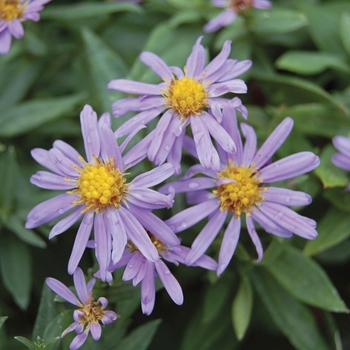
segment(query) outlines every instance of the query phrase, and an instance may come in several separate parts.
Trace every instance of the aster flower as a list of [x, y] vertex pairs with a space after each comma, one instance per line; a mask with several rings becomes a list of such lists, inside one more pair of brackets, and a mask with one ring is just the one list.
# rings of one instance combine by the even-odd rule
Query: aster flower
[[3, 55], [7, 54], [9, 52], [12, 40], [12, 36], [18, 39], [22, 38], [24, 34], [24, 30], [22, 24], [25, 20], [39, 21], [40, 17], [38, 12], [43, 10], [44, 6], [42, 6], [52, 0], [0, 0], [0, 54]]
[[[34, 207], [28, 214], [26, 228], [33, 228], [53, 220], [70, 211], [68, 215], [57, 223], [52, 229], [49, 236], [51, 238], [65, 231], [81, 218], [82, 220], [76, 236], [68, 266], [68, 273], [73, 274], [82, 256], [94, 225], [95, 252], [101, 271], [101, 280], [109, 281], [113, 278], [107, 269], [111, 259], [115, 264], [121, 257], [128, 239], [151, 261], [158, 261], [158, 253], [145, 230], [137, 219], [128, 208], [129, 203], [141, 209], [146, 209], [144, 215], [148, 218], [147, 214], [149, 210], [173, 206], [173, 196], [161, 194], [148, 188], [163, 181], [173, 174], [173, 168], [169, 163], [135, 177], [131, 182], [127, 182], [124, 171], [137, 161], [138, 154], [130, 150], [123, 158], [121, 153], [132, 135], [119, 147], [111, 129], [109, 113], [105, 113], [97, 123], [97, 116], [90, 106], [86, 105], [81, 113], [80, 117], [87, 161], [73, 148], [63, 141], [54, 141], [53, 148], [48, 151], [41, 149], [32, 149], [32, 156], [39, 163], [53, 172], [40, 171], [31, 177], [31, 182], [39, 187], [52, 190], [70, 190]], [[165, 238], [175, 243], [179, 242], [177, 236], [170, 231], [163, 232], [173, 236]]]
[[90, 331], [94, 340], [99, 340], [101, 336], [102, 330], [101, 324], [106, 325], [112, 323], [117, 319], [117, 315], [115, 312], [105, 309], [108, 304], [108, 300], [101, 296], [97, 301], [93, 301], [92, 296], [92, 290], [95, 283], [95, 279], [92, 279], [86, 284], [83, 272], [80, 268], [77, 268], [73, 274], [74, 284], [78, 297], [76, 297], [72, 291], [61, 282], [53, 278], [47, 278], [46, 283], [50, 288], [51, 290], [70, 303], [79, 307], [73, 314], [74, 322], [62, 333], [61, 337], [74, 330], [77, 334], [71, 343], [69, 349], [71, 350], [75, 350], [81, 347], [86, 340]]
[[[186, 258], [190, 251], [190, 248], [180, 245], [180, 243], [174, 245], [171, 241], [166, 243], [158, 238], [159, 234], [155, 235], [147, 230], [151, 240], [158, 252], [160, 259], [155, 262], [148, 260], [132, 242], [129, 242], [120, 261], [116, 264], [111, 263], [108, 270], [112, 272], [117, 269], [125, 266], [123, 281], [132, 280], [134, 287], [141, 282], [141, 306], [144, 314], [149, 315], [153, 310], [155, 302], [155, 278], [158, 276], [171, 298], [177, 305], [181, 305], [184, 299], [182, 290], [180, 284], [172, 274], [163, 260], [170, 262], [176, 265], [180, 263], [185, 263]], [[199, 266], [211, 270], [216, 270], [217, 264], [213, 259], [205, 255], [201, 255], [192, 266]], [[171, 230], [163, 221], [159, 220], [158, 230]], [[136, 216], [138, 209], [132, 206], [131, 210]], [[99, 278], [99, 272], [94, 275]], [[147, 225], [146, 220], [142, 223]]]
[[[203, 166], [219, 170], [219, 158], [211, 140], [211, 135], [227, 153], [235, 152], [235, 145], [231, 138], [221, 125], [222, 117], [221, 108], [230, 100], [220, 97], [227, 93], [246, 93], [247, 89], [245, 82], [235, 78], [250, 68], [251, 60], [239, 61], [228, 58], [231, 50], [231, 41], [225, 41], [222, 50], [209, 64], [205, 65], [205, 50], [199, 37], [195, 44], [183, 70], [177, 67], [169, 67], [160, 57], [150, 52], [143, 52], [140, 56], [141, 61], [152, 69], [164, 82], [157, 84], [151, 84], [121, 79], [113, 80], [108, 84], [108, 88], [127, 93], [141, 95], [137, 97], [130, 97], [116, 101], [113, 105], [113, 116], [119, 117], [131, 111], [136, 111], [140, 112], [123, 124], [115, 133], [116, 138], [129, 134], [133, 129], [141, 124], [146, 124], [159, 115], [164, 112], [155, 128], [139, 145], [140, 151], [147, 151], [148, 159], [158, 165], [162, 164], [166, 159], [174, 165], [176, 175], [180, 173], [181, 169], [180, 164], [183, 141], [187, 125], [191, 124], [192, 131], [199, 159]], [[247, 110], [236, 96], [232, 102], [245, 118], [247, 116]]]
[[269, 9], [272, 5], [269, 0], [212, 0], [212, 4], [217, 7], [226, 9], [216, 17], [209, 21], [202, 29], [206, 32], [212, 32], [216, 31], [221, 28], [226, 26], [233, 22], [239, 14], [243, 13], [252, 7], [260, 9]]
[[[263, 258], [263, 248], [254, 226], [254, 220], [268, 233], [287, 238], [291, 237], [293, 233], [307, 239], [313, 239], [317, 237], [316, 222], [293, 211], [287, 206], [301, 206], [308, 205], [311, 201], [311, 197], [303, 192], [265, 185], [288, 179], [304, 174], [316, 168], [319, 164], [319, 158], [311, 152], [300, 152], [271, 163], [271, 158], [288, 136], [293, 126], [293, 120], [289, 117], [283, 120], [267, 139], [258, 151], [256, 151], [257, 138], [253, 128], [243, 123], [241, 125], [242, 131], [246, 139], [244, 147], [238, 130], [234, 107], [224, 108], [224, 112], [232, 118], [223, 118], [223, 125], [233, 138], [237, 146], [236, 154], [229, 154], [220, 148], [221, 168], [219, 172], [196, 165], [190, 168], [182, 180], [163, 186], [159, 191], [166, 191], [169, 186], [173, 187], [176, 192], [188, 192], [188, 202], [195, 205], [175, 215], [166, 222], [175, 233], [180, 232], [209, 216], [209, 221], [193, 242], [191, 251], [186, 258], [186, 264], [192, 264], [203, 254], [213, 241], [224, 224], [225, 220], [229, 217], [229, 222], [225, 230], [219, 254], [217, 275], [221, 274], [230, 262], [238, 242], [241, 228], [241, 215], [245, 214], [248, 232], [256, 248], [258, 256], [257, 262]], [[192, 177], [200, 172], [206, 177]]]

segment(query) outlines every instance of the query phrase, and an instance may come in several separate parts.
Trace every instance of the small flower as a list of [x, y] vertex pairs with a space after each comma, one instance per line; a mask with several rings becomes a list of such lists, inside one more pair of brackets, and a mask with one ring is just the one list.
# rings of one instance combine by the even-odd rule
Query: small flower
[[71, 350], [75, 350], [81, 347], [86, 340], [90, 331], [94, 340], [99, 340], [101, 336], [102, 330], [101, 324], [106, 325], [112, 323], [117, 319], [117, 315], [115, 312], [105, 309], [108, 304], [108, 300], [101, 296], [97, 301], [93, 301], [92, 296], [92, 290], [95, 283], [95, 279], [92, 279], [86, 284], [83, 272], [80, 268], [77, 268], [73, 274], [74, 284], [78, 298], [74, 294], [69, 288], [59, 281], [53, 278], [47, 278], [46, 283], [50, 288], [51, 290], [70, 303], [79, 307], [73, 314], [74, 322], [62, 333], [61, 337], [74, 330], [77, 334], [71, 343], [69, 349]]
[[[173, 174], [173, 166], [167, 164], [135, 177], [131, 182], [127, 182], [124, 171], [137, 162], [138, 154], [131, 149], [123, 158], [121, 154], [132, 135], [119, 147], [111, 129], [109, 113], [104, 114], [97, 123], [97, 116], [90, 106], [86, 105], [80, 115], [82, 131], [85, 147], [87, 162], [82, 158], [77, 151], [63, 141], [54, 141], [53, 148], [48, 151], [41, 149], [32, 149], [32, 156], [40, 164], [53, 172], [40, 171], [31, 177], [31, 182], [39, 187], [52, 190], [70, 190], [38, 205], [31, 210], [27, 217], [26, 228], [33, 228], [53, 220], [70, 211], [68, 215], [57, 223], [52, 229], [49, 236], [51, 238], [65, 231], [81, 218], [83, 218], [76, 236], [71, 256], [68, 265], [68, 273], [73, 274], [84, 252], [94, 225], [95, 252], [102, 274], [101, 279], [108, 282], [113, 278], [107, 269], [111, 259], [115, 264], [121, 257], [128, 239], [132, 241], [149, 260], [154, 261], [158, 260], [158, 253], [141, 224], [128, 208], [129, 204], [150, 210], [172, 206], [173, 202], [172, 195], [166, 196], [148, 188], [163, 181]], [[173, 239], [177, 242], [179, 238], [174, 234]]]
[[[157, 85], [144, 83], [121, 79], [113, 80], [108, 84], [108, 88], [132, 94], [137, 94], [141, 96], [127, 98], [117, 101], [113, 105], [113, 113], [115, 117], [119, 117], [131, 111], [136, 111], [140, 112], [122, 125], [115, 133], [117, 138], [128, 134], [136, 127], [148, 123], [165, 110], [156, 127], [139, 145], [141, 151], [147, 151], [148, 159], [158, 165], [162, 164], [166, 159], [174, 166], [176, 175], [181, 172], [180, 162], [184, 137], [187, 125], [191, 124], [192, 132], [201, 164], [205, 167], [219, 168], [219, 158], [211, 140], [211, 136], [229, 153], [235, 152], [235, 145], [231, 138], [220, 124], [222, 119], [221, 108], [230, 100], [220, 97], [228, 93], [246, 93], [247, 89], [245, 82], [235, 78], [250, 68], [251, 60], [239, 61], [228, 58], [231, 50], [231, 41], [226, 41], [221, 52], [207, 65], [205, 65], [205, 50], [201, 43], [201, 36], [195, 44], [183, 70], [177, 67], [169, 67], [160, 57], [150, 52], [143, 52], [140, 57], [141, 61], [150, 67], [164, 82]], [[247, 110], [236, 96], [232, 102], [245, 118], [247, 116]]]
[[[217, 274], [221, 274], [230, 262], [238, 242], [241, 228], [241, 215], [245, 214], [248, 232], [256, 248], [259, 262], [263, 256], [263, 251], [261, 243], [254, 226], [254, 220], [266, 231], [275, 235], [287, 238], [291, 237], [293, 233], [307, 239], [313, 239], [317, 237], [316, 222], [293, 211], [287, 206], [303, 206], [311, 203], [311, 197], [305, 193], [288, 189], [264, 186], [267, 184], [292, 178], [308, 172], [316, 168], [319, 164], [319, 158], [311, 152], [300, 152], [271, 163], [271, 158], [288, 136], [293, 126], [292, 118], [287, 118], [276, 128], [256, 153], [257, 138], [253, 128], [243, 123], [241, 127], [246, 140], [244, 147], [237, 127], [234, 107], [223, 109], [231, 118], [223, 118], [223, 125], [233, 138], [237, 146], [237, 153], [229, 154], [221, 149], [221, 168], [219, 172], [196, 165], [190, 168], [184, 178], [180, 181], [163, 186], [159, 191], [165, 191], [170, 186], [174, 188], [176, 192], [188, 192], [188, 202], [196, 205], [183, 211], [166, 221], [167, 225], [177, 233], [195, 224], [209, 215], [209, 221], [194, 241], [190, 252], [186, 259], [186, 263], [192, 264], [203, 254], [213, 241], [224, 224], [226, 218], [230, 217], [221, 245]], [[191, 178], [198, 173], [202, 173], [207, 176]], [[215, 187], [210, 191], [206, 190]]]
[[[147, 230], [151, 240], [158, 252], [160, 259], [155, 262], [149, 261], [132, 242], [129, 242], [123, 256], [117, 264], [112, 263], [108, 270], [112, 272], [121, 267], [125, 266], [123, 281], [132, 280], [134, 286], [141, 282], [141, 306], [144, 314], [149, 315], [153, 310], [155, 302], [155, 278], [158, 276], [173, 301], [178, 305], [182, 305], [183, 301], [183, 293], [180, 284], [172, 274], [163, 260], [179, 265], [179, 263], [185, 263], [186, 258], [190, 250], [188, 247], [183, 246], [179, 243], [175, 244], [167, 239], [166, 243], [158, 238], [159, 234], [155, 235]], [[216, 270], [217, 264], [213, 259], [205, 255], [201, 255], [192, 266], [199, 266], [211, 270]], [[158, 230], [171, 231], [169, 227], [159, 219]], [[99, 277], [99, 272], [94, 276]]]
[[233, 22], [239, 14], [243, 13], [253, 7], [260, 9], [269, 9], [272, 5], [269, 0], [212, 0], [212, 4], [217, 7], [226, 9], [216, 17], [215, 17], [206, 24], [203, 29], [206, 32], [212, 32], [216, 31], [221, 28], [226, 26]]
[[44, 6], [42, 6], [52, 0], [0, 0], [0, 54], [3, 55], [7, 54], [9, 52], [12, 40], [12, 36], [18, 39], [22, 38], [24, 34], [24, 30], [21, 22], [28, 20], [39, 21], [40, 17], [38, 13], [39, 11], [43, 10]]

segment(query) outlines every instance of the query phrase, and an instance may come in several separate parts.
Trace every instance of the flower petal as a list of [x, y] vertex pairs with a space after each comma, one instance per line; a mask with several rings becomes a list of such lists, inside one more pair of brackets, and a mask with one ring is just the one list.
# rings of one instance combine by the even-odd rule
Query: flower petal
[[256, 248], [256, 249], [258, 256], [256, 262], [260, 262], [262, 260], [263, 256], [263, 248], [261, 242], [257, 233], [255, 229], [253, 221], [251, 217], [250, 216], [246, 216], [246, 221], [248, 232]]
[[110, 81], [108, 85], [107, 84], [108, 89], [112, 89], [114, 90], [132, 94], [151, 95], [162, 95], [162, 93], [163, 85], [161, 84], [155, 85], [157, 84], [150, 84], [122, 79], [116, 79], [118, 80], [114, 80]]
[[49, 277], [50, 278], [46, 278], [46, 283], [52, 291], [70, 303], [74, 305], [79, 306], [79, 301], [72, 291], [61, 282], [56, 279]]
[[263, 196], [267, 201], [276, 203], [289, 206], [304, 206], [310, 204], [312, 200], [311, 196], [304, 192], [291, 190], [282, 188], [269, 187], [267, 191], [263, 192]]
[[73, 275], [74, 285], [79, 298], [82, 302], [84, 304], [88, 303], [90, 301], [91, 297], [88, 292], [83, 271], [78, 267], [77, 267]]
[[90, 327], [91, 334], [94, 340], [96, 340], [96, 341], [100, 339], [102, 333], [102, 329], [101, 325], [97, 322], [93, 323], [92, 323]]
[[49, 235], [49, 239], [51, 239], [56, 236], [64, 232], [72, 226], [79, 220], [83, 214], [82, 211], [84, 208], [83, 206], [79, 206], [67, 216], [63, 219], [58, 222], [51, 230]]
[[174, 172], [173, 166], [170, 164], [164, 164], [160, 166], [142, 174], [134, 178], [131, 183], [132, 184], [137, 187], [151, 187], [156, 185], [164, 181], [170, 177]]
[[147, 268], [145, 276], [142, 281], [141, 286], [141, 302], [142, 312], [147, 315], [150, 315], [153, 310], [155, 301], [155, 272], [154, 263], [147, 261]]
[[142, 52], [140, 56], [140, 60], [154, 71], [161, 79], [165, 81], [170, 82], [172, 78], [172, 73], [170, 69], [166, 63], [157, 55], [151, 52], [145, 52], [147, 51], [143, 52]]

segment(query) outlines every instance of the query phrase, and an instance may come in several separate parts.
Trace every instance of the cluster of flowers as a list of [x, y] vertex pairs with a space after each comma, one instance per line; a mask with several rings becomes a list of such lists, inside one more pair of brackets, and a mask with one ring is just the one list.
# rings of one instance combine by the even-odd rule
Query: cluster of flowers
[[[69, 347], [76, 350], [84, 343], [90, 331], [95, 341], [101, 337], [101, 324], [109, 324], [118, 318], [113, 311], [105, 310], [108, 301], [103, 297], [93, 302], [92, 291], [95, 278], [86, 284], [83, 272], [78, 266], [86, 248], [93, 248], [99, 268], [94, 276], [105, 282], [112, 282], [114, 270], [124, 267], [123, 280], [132, 280], [134, 286], [141, 283], [141, 305], [143, 313], [150, 315], [155, 305], [155, 278], [159, 277], [172, 300], [179, 305], [183, 303], [183, 293], [180, 285], [164, 262], [197, 266], [222, 274], [230, 262], [237, 246], [241, 229], [241, 215], [245, 217], [247, 230], [256, 248], [258, 262], [263, 258], [263, 248], [255, 228], [255, 222], [268, 233], [287, 238], [295, 234], [307, 239], [317, 238], [316, 222], [293, 211], [289, 206], [306, 206], [312, 201], [307, 193], [269, 185], [310, 172], [319, 165], [319, 158], [311, 152], [299, 152], [272, 163], [272, 157], [287, 138], [293, 127], [293, 120], [287, 117], [276, 128], [257, 151], [257, 135], [252, 127], [245, 123], [238, 125], [236, 112], [247, 118], [247, 110], [238, 97], [225, 97], [234, 93], [247, 93], [245, 81], [236, 78], [250, 68], [251, 60], [239, 61], [229, 58], [232, 43], [226, 40], [220, 53], [208, 65], [201, 37], [195, 43], [183, 70], [178, 67], [169, 67], [160, 57], [150, 52], [143, 52], [140, 56], [141, 61], [152, 69], [162, 80], [158, 85], [120, 79], [111, 81], [107, 88], [137, 96], [117, 100], [112, 107], [114, 117], [118, 118], [129, 112], [137, 113], [116, 130], [112, 130], [110, 114], [105, 112], [99, 119], [91, 106], [86, 105], [79, 116], [86, 155], [85, 160], [73, 147], [58, 139], [50, 150], [34, 149], [31, 154], [35, 160], [50, 171], [39, 171], [31, 177], [31, 182], [43, 189], [66, 191], [34, 207], [27, 216], [26, 228], [34, 228], [64, 216], [52, 227], [49, 238], [59, 235], [81, 220], [68, 264], [68, 273], [73, 275], [75, 288], [79, 299], [65, 286], [54, 278], [47, 278], [48, 286], [67, 301], [79, 307], [74, 313], [74, 322], [61, 336], [71, 331], [78, 333]], [[24, 19], [38, 20], [38, 12], [48, 0], [21, 1], [0, 0], [0, 42], [3, 52], [8, 51], [12, 35], [19, 37], [20, 21]], [[264, 0], [248, 1], [230, 1], [231, 7], [220, 17], [206, 24], [206, 31], [215, 30], [231, 21], [247, 5], [267, 9], [271, 2]], [[154, 210], [172, 207], [176, 193], [185, 192], [189, 207], [164, 221], [154, 214]], [[343, 154], [334, 155], [335, 164], [350, 171], [350, 141], [338, 136], [333, 143]], [[190, 247], [183, 246], [177, 235], [206, 218], [207, 222]], [[179, 180], [166, 183], [157, 190], [150, 188], [182, 173], [181, 160], [183, 149], [197, 161]], [[160, 116], [157, 126], [138, 143], [126, 151], [129, 141], [151, 121]], [[217, 262], [205, 253], [223, 227], [225, 227]], [[157, 167], [134, 177], [129, 169], [147, 157]], [[6, 16], [6, 6], [11, 7], [16, 2], [20, 15]], [[226, 6], [226, 1], [212, 1], [217, 6]], [[119, 145], [117, 140], [122, 137], [126, 139]]]

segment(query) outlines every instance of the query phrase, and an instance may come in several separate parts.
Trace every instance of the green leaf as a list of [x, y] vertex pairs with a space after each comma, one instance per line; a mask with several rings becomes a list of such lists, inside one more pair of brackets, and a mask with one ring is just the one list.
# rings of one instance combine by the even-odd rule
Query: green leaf
[[256, 11], [254, 15], [249, 23], [249, 28], [258, 34], [264, 35], [271, 34], [286, 33], [294, 31], [300, 28], [305, 27], [308, 23], [306, 16], [302, 13], [293, 10], [273, 8], [266, 11]]
[[321, 73], [329, 68], [348, 74], [350, 73], [350, 67], [346, 63], [342, 56], [337, 55], [328, 53], [308, 51], [288, 51], [277, 59], [276, 64], [277, 68], [300, 74], [309, 75]]
[[4, 323], [8, 317], [9, 316], [1, 316], [0, 319], [0, 329], [1, 329]]
[[46, 245], [45, 241], [32, 230], [26, 229], [24, 228], [24, 224], [20, 218], [14, 214], [13, 214], [8, 217], [8, 219], [4, 221], [4, 225], [11, 231], [16, 234], [16, 236], [24, 242], [25, 242], [33, 246], [40, 248], [44, 248], [47, 246]]
[[346, 186], [349, 182], [346, 171], [339, 168], [334, 165], [331, 160], [332, 156], [336, 151], [332, 144], [327, 144], [321, 153], [320, 158], [321, 162], [318, 168], [315, 169], [315, 174], [319, 177], [322, 182], [324, 188], [334, 187], [339, 186]]
[[253, 294], [251, 285], [248, 278], [244, 277], [242, 280], [234, 300], [232, 306], [232, 320], [236, 336], [237, 336], [238, 340], [242, 340], [248, 328], [250, 322], [252, 309], [253, 305]]
[[343, 241], [350, 236], [350, 214], [333, 208], [331, 208], [318, 224], [317, 230], [319, 234], [318, 238], [313, 241], [308, 241], [305, 246], [303, 252], [305, 255], [310, 256], [317, 254], [329, 248], [330, 248]]
[[330, 102], [340, 110], [343, 114], [347, 115], [349, 114], [345, 106], [331, 95], [316, 84], [310, 81], [302, 79], [301, 78], [278, 74], [267, 74], [255, 73], [253, 77], [262, 82], [273, 84], [280, 90], [285, 88], [292, 89], [293, 92], [300, 95], [300, 96], [304, 95], [305, 98], [309, 98], [318, 101], [326, 101]]
[[81, 103], [86, 98], [85, 94], [77, 94], [71, 96], [38, 100], [34, 100], [27, 102], [25, 102], [10, 109], [2, 112], [2, 117], [0, 120], [0, 136], [5, 137], [11, 137], [20, 135], [30, 131], [48, 122], [56, 119], [71, 112], [76, 105]]
[[124, 11], [142, 12], [141, 7], [131, 3], [96, 3], [87, 2], [83, 3], [58, 6], [52, 5], [48, 6], [41, 14], [41, 19], [67, 20], [73, 21], [85, 19], [101, 15]]
[[[53, 349], [58, 347], [60, 338], [63, 330], [63, 324], [62, 326], [63, 321], [64, 313], [62, 313], [49, 321], [51, 321], [47, 326], [44, 333], [43, 337], [45, 344], [50, 344], [50, 348]], [[69, 313], [71, 312], [67, 310]]]
[[201, 14], [197, 11], [185, 10], [187, 11], [178, 12], [173, 16], [169, 22], [170, 26], [174, 27], [175, 28], [185, 23], [191, 23], [199, 21], [202, 17]]
[[23, 310], [25, 310], [29, 304], [32, 281], [32, 264], [30, 251], [27, 245], [26, 245], [21, 241], [10, 235], [1, 238], [0, 245], [0, 264], [2, 280], [6, 288], [12, 296], [19, 307]]
[[302, 252], [286, 243], [281, 244], [274, 241], [266, 252], [262, 264], [286, 290], [290, 292], [293, 296], [299, 300], [314, 306], [327, 310], [337, 312], [348, 312], [348, 309], [340, 297], [337, 291], [324, 271], [317, 263], [307, 256], [303, 255]]
[[313, 135], [317, 135], [331, 138], [337, 135], [342, 135], [347, 136], [350, 132], [350, 119], [345, 117], [343, 112], [327, 104], [315, 103], [308, 104], [297, 105], [286, 108], [280, 108], [275, 110], [276, 116], [282, 120], [283, 119], [288, 116], [293, 117], [295, 128], [306, 134]]
[[303, 350], [329, 350], [329, 349], [316, 326], [314, 317], [308, 308], [296, 300], [288, 293], [265, 271], [260, 268], [257, 268], [250, 272], [250, 278], [263, 303], [268, 311], [275, 324], [279, 329], [289, 340], [296, 349]]
[[341, 14], [339, 27], [340, 33], [340, 37], [343, 45], [348, 55], [350, 56], [350, 34], [349, 36], [350, 30], [350, 14], [349, 12], [345, 12]]
[[162, 320], [153, 320], [142, 325], [138, 327], [134, 330], [125, 338], [120, 342], [116, 348], [118, 350], [146, 350], [151, 342]]
[[111, 104], [117, 99], [123, 96], [122, 92], [119, 94], [112, 90], [107, 90], [107, 84], [113, 79], [125, 78], [127, 74], [127, 68], [122, 59], [112, 50], [96, 35], [88, 29], [82, 29], [82, 34], [86, 48], [87, 56], [86, 56], [89, 66], [91, 80], [93, 84], [92, 89], [92, 96], [96, 96], [101, 107], [101, 111], [111, 111]]
[[32, 337], [33, 341], [39, 337], [44, 338], [45, 331], [52, 320], [56, 318], [58, 313], [54, 304], [54, 298], [56, 294], [44, 283], [43, 285], [40, 302], [39, 308], [35, 322]]
[[323, 195], [333, 206], [341, 211], [346, 211], [344, 212], [350, 213], [350, 192], [344, 190], [346, 189], [342, 188], [331, 188], [323, 191]]
[[36, 350], [35, 348], [35, 344], [26, 338], [21, 336], [15, 336], [14, 338], [23, 344], [28, 348], [31, 350]]

